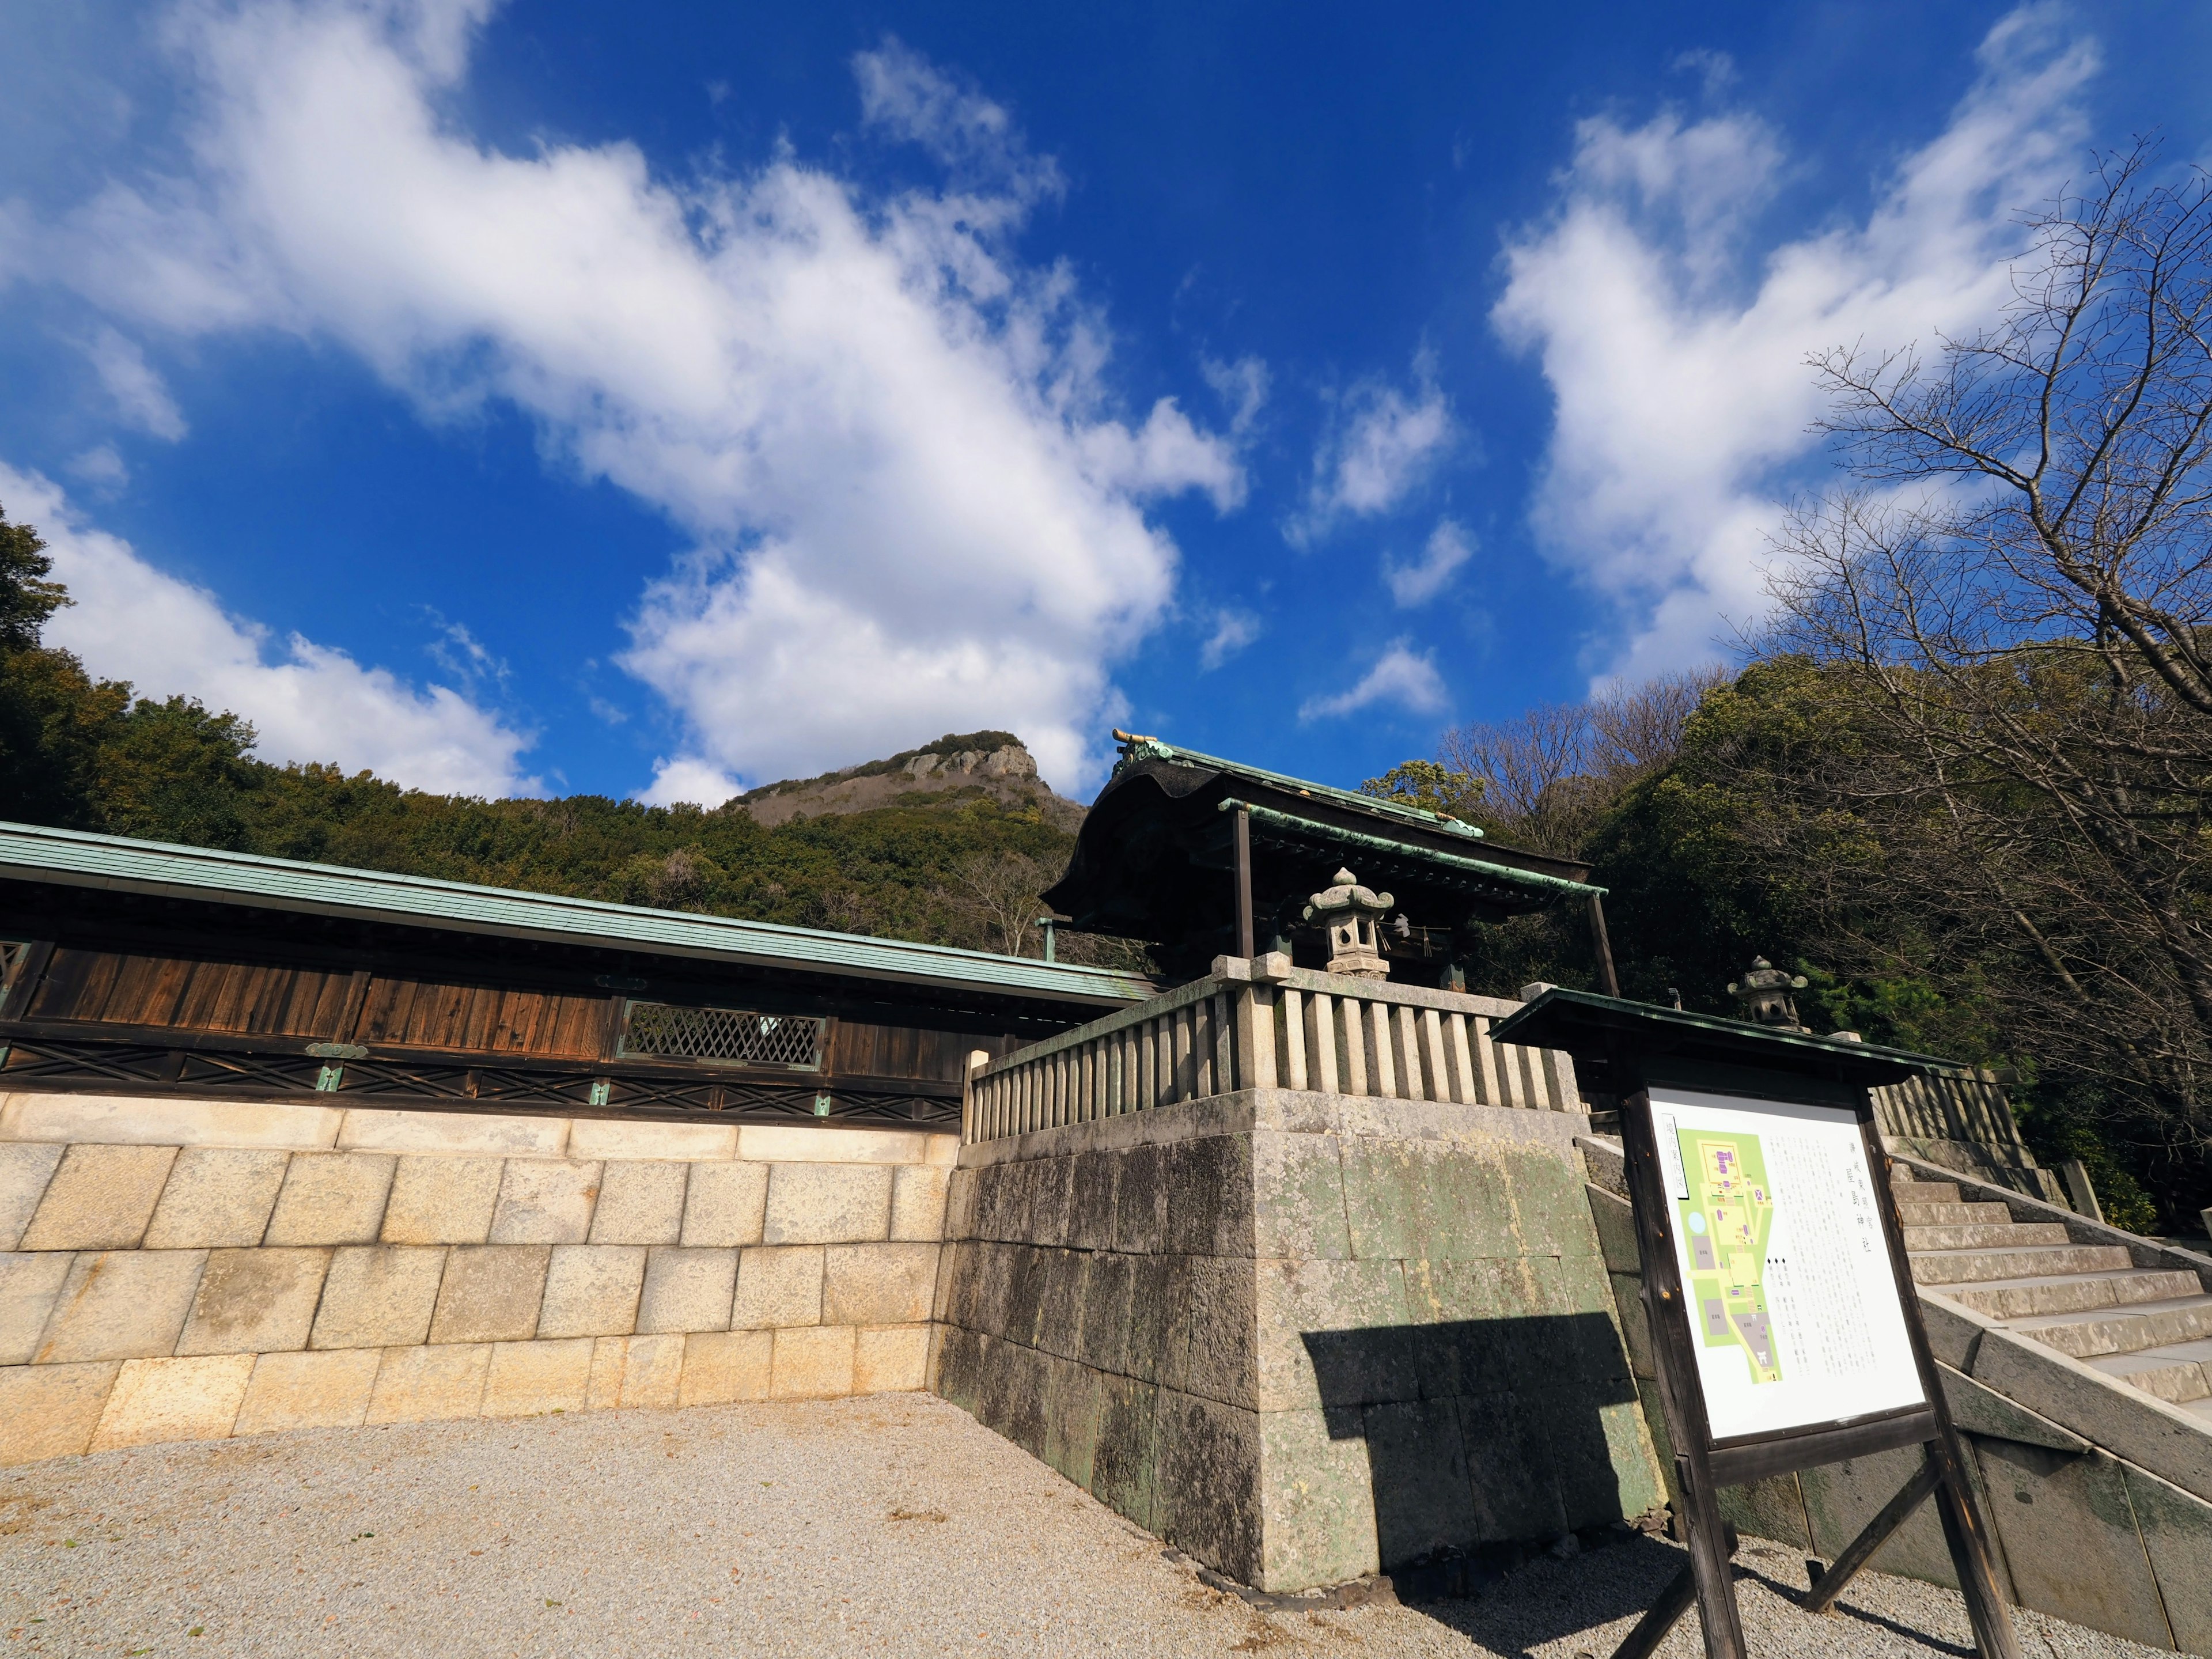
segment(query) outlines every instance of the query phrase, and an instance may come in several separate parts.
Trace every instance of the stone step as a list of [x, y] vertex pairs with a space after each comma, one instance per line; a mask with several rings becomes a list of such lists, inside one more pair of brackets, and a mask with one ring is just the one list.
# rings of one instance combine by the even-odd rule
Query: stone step
[[2063, 1223], [2016, 1223], [2006, 1222], [1998, 1224], [1937, 1226], [1906, 1226], [1904, 1230], [1905, 1249], [1910, 1252], [1987, 1249], [2008, 1249], [2032, 1246], [2067, 1244], [2069, 1241]]
[[2001, 1202], [1966, 1202], [1953, 1203], [1923, 1202], [1900, 1199], [1898, 1206], [1900, 1223], [1905, 1227], [1980, 1224], [2007, 1224], [2011, 1218], [2007, 1206]]
[[2098, 1370], [2169, 1403], [2184, 1406], [2212, 1400], [2212, 1371], [2207, 1369], [2212, 1359], [2212, 1341], [2198, 1341], [2142, 1353], [2095, 1358], [2087, 1362]]
[[1910, 1259], [1915, 1283], [1941, 1285], [2103, 1272], [2130, 1268], [2134, 1265], [2126, 1246], [2066, 1245], [2008, 1249], [1965, 1249], [1913, 1253]]
[[2077, 1358], [2136, 1354], [2174, 1345], [2212, 1338], [2212, 1297], [2199, 1295], [2185, 1299], [2027, 1319], [2014, 1322], [2012, 1328]]
[[1961, 1304], [1990, 1318], [2004, 1321], [2188, 1297], [2202, 1290], [2196, 1274], [2182, 1270], [2131, 1269], [2119, 1272], [2039, 1277], [1963, 1285], [1942, 1292]]
[[1893, 1195], [1897, 1202], [1955, 1204], [1961, 1201], [1960, 1188], [1956, 1182], [1923, 1182], [1898, 1180], [1892, 1184]]
[[2180, 1409], [2198, 1418], [2204, 1423], [2207, 1432], [2212, 1432], [2212, 1399], [2208, 1399], [2183, 1403]]

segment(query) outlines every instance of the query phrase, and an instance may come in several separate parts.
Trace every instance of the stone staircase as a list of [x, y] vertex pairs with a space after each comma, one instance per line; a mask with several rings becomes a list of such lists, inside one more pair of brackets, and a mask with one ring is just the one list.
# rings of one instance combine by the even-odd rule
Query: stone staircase
[[2136, 1267], [2126, 1245], [2071, 1243], [2062, 1222], [2014, 1222], [2004, 1202], [1964, 1202], [1957, 1182], [1923, 1180], [1899, 1163], [1894, 1176], [1895, 1194], [1915, 1281], [1923, 1288], [2197, 1417], [2212, 1432], [2212, 1302], [2194, 1272]]

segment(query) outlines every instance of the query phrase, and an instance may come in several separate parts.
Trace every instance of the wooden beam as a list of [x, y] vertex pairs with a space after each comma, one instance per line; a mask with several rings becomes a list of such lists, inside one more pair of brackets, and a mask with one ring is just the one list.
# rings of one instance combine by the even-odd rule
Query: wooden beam
[[1255, 956], [1255, 929], [1249, 808], [1240, 807], [1232, 813], [1237, 941], [1238, 956], [1248, 961]]
[[1819, 1572], [1804, 1606], [1814, 1613], [1826, 1613], [1869, 1559], [1936, 1488], [1941, 1473], [1936, 1459], [1928, 1455], [1914, 1475], [1825, 1571]]

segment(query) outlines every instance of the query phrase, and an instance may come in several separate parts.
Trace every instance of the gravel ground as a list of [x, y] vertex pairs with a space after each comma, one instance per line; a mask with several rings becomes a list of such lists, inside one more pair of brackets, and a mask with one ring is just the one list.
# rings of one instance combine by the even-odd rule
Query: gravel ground
[[[917, 1395], [813, 1404], [738, 1407], [328, 1431], [104, 1454], [0, 1474], [0, 1625], [11, 1651], [76, 1655], [1188, 1655], [1254, 1652], [1603, 1659], [1681, 1559], [1671, 1546], [1631, 1537], [1567, 1561], [1539, 1559], [1474, 1601], [1265, 1614], [1203, 1585], [1149, 1538], [952, 1407]], [[1741, 1597], [1754, 1654], [1840, 1656], [1970, 1653], [1968, 1628], [1955, 1595], [1903, 1579], [1863, 1576], [1837, 1617], [1808, 1619], [1790, 1598], [1804, 1586], [1802, 1562], [1789, 1549], [1746, 1540]], [[2027, 1651], [2039, 1659], [2153, 1651], [2027, 1613], [2018, 1615]], [[1662, 1651], [1701, 1653], [1692, 1615]]]

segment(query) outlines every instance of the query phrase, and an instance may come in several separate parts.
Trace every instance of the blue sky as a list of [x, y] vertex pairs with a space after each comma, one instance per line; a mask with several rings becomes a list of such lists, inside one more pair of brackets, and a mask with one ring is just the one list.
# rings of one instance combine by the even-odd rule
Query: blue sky
[[1758, 607], [1776, 503], [1822, 478], [1808, 352], [1853, 341], [1893, 347], [1973, 326], [2002, 305], [2018, 213], [2080, 179], [2093, 151], [2154, 129], [2177, 166], [2204, 153], [2212, 13], [2194, 6], [1763, 5], [617, 6], [447, 0], [8, 3], [0, 47], [14, 70], [0, 132], [0, 506], [41, 526], [79, 602], [51, 630], [98, 672], [246, 714], [271, 760], [336, 760], [431, 788], [707, 799], [983, 726], [1020, 732], [1064, 791], [1096, 787], [1114, 723], [1340, 783], [1432, 750], [1441, 728], [1711, 658]]

